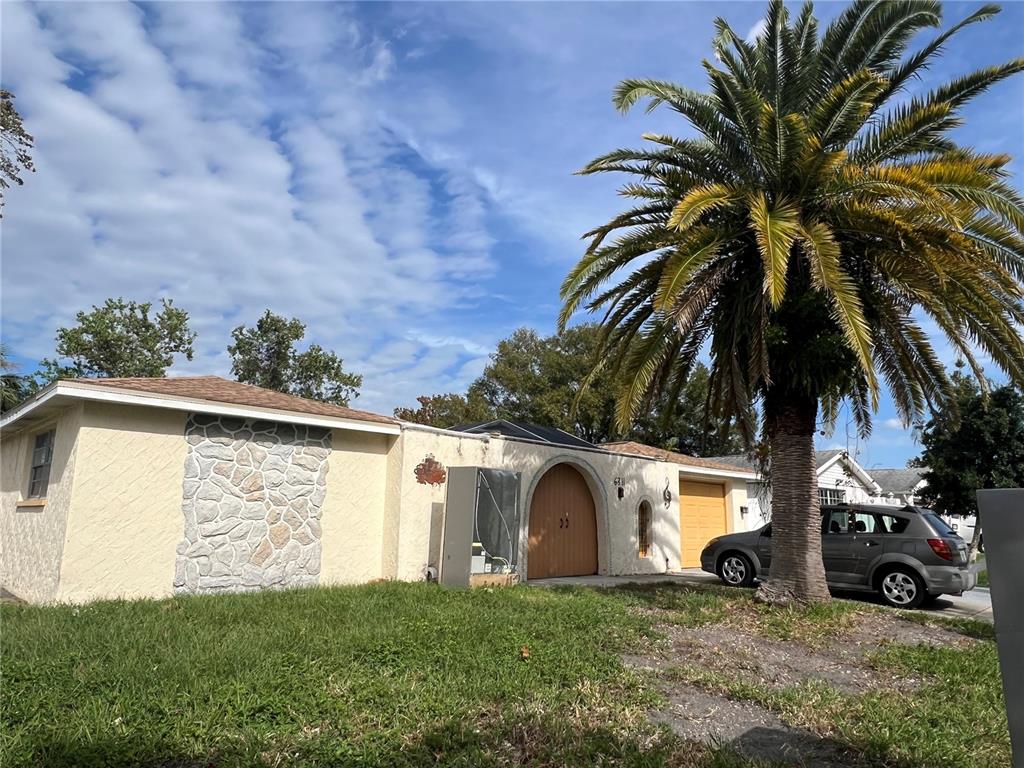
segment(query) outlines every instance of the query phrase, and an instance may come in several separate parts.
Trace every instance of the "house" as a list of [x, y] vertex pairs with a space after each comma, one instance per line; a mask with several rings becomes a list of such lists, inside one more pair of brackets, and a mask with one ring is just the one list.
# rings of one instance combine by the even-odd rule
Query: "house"
[[[449, 475], [500, 477], [510, 492], [500, 499], [514, 549], [507, 565], [525, 580], [561, 575], [659, 573], [693, 564], [693, 556], [712, 535], [743, 528], [747, 484], [757, 479], [749, 469], [657, 451], [638, 444], [592, 445], [561, 432], [528, 425], [469, 425], [460, 431], [431, 428], [364, 411], [307, 400], [212, 376], [157, 379], [80, 379], [55, 382], [0, 419], [0, 586], [30, 602], [79, 602], [102, 598], [156, 598], [176, 594], [363, 582], [379, 579], [420, 580], [444, 570], [447, 527], [464, 518], [449, 490]], [[474, 556], [481, 543], [473, 527]]]
[[914, 505], [920, 502], [920, 494], [927, 484], [924, 478], [924, 473], [928, 471], [927, 468], [895, 468], [893, 469], [870, 469], [871, 476], [880, 487], [883, 498], [892, 499], [893, 503]]
[[700, 567], [700, 555], [705, 543], [722, 534], [750, 530], [750, 513], [747, 489], [756, 478], [754, 471], [714, 460], [695, 457], [630, 441], [604, 443], [603, 447], [610, 451], [646, 457], [678, 466], [678, 483], [681, 566], [685, 568]]
[[[897, 506], [916, 503], [917, 496], [925, 484], [923, 477], [924, 469], [865, 469], [846, 451], [838, 449], [815, 452], [819, 502], [823, 505], [849, 503]], [[770, 519], [771, 503], [771, 486], [759, 477], [747, 485], [748, 506], [752, 512], [746, 516], [753, 528], [759, 527]], [[760, 473], [757, 462], [745, 455], [716, 456], [712, 460]]]

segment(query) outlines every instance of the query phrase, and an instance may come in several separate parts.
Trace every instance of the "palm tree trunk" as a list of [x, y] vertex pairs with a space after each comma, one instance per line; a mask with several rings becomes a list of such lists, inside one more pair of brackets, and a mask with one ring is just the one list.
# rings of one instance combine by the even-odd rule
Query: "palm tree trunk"
[[817, 412], [817, 400], [807, 397], [769, 397], [765, 401], [766, 430], [769, 442], [772, 492], [772, 558], [769, 576], [757, 591], [756, 599], [773, 604], [804, 604], [826, 601], [830, 598], [826, 583], [821, 551], [821, 525], [814, 448], [814, 436]]

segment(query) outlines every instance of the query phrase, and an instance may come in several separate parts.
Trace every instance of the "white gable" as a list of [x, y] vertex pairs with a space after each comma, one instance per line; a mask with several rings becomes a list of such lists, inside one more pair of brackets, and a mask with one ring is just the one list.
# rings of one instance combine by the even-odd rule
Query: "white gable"
[[848, 460], [838, 456], [836, 461], [826, 464], [824, 469], [818, 473], [818, 489], [837, 489], [845, 492], [845, 501], [851, 503], [866, 503], [875, 489], [866, 483], [860, 474], [853, 470]]

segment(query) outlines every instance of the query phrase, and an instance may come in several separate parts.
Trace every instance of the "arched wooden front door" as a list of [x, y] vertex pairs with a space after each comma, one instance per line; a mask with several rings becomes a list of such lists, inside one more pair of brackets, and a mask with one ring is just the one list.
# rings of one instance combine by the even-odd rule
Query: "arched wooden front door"
[[568, 464], [557, 464], [546, 472], [537, 485], [531, 503], [529, 526], [527, 575], [529, 579], [593, 574], [597, 573], [598, 562], [596, 514], [594, 501], [586, 481], [579, 470]]

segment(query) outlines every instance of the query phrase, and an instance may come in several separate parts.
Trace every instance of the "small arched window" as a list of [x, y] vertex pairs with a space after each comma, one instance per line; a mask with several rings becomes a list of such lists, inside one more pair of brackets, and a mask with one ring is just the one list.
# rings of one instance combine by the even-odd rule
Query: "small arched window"
[[638, 556], [642, 558], [648, 556], [650, 548], [652, 510], [650, 504], [646, 501], [642, 501], [638, 507], [637, 522]]

